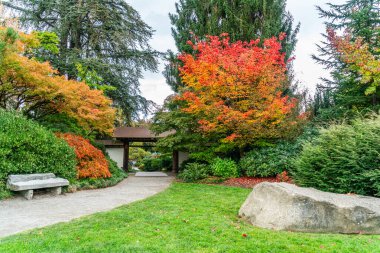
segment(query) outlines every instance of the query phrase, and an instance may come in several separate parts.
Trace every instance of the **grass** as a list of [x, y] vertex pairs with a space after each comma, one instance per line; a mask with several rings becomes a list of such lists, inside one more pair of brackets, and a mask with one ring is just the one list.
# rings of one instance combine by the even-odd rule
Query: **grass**
[[238, 209], [251, 190], [230, 187], [176, 183], [164, 192], [145, 200], [141, 201], [110, 211], [89, 216], [67, 223], [63, 223], [6, 238], [0, 239], [0, 252], [150, 252], [277, 252], [345, 252], [349, 253], [380, 252], [380, 236], [313, 234], [307, 234], [287, 232], [278, 232], [256, 228], [240, 220], [237, 216]]

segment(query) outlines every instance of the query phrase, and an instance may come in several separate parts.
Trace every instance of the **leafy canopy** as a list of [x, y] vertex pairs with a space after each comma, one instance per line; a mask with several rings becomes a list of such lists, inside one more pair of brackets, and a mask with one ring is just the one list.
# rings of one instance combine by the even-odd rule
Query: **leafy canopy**
[[[331, 71], [331, 79], [322, 79], [323, 83], [318, 86], [315, 99], [315, 113], [320, 118], [329, 121], [346, 116], [355, 115], [376, 108], [379, 104], [379, 95], [367, 89], [371, 85], [369, 81], [366, 85], [358, 85], [358, 79], [361, 79], [362, 74], [358, 68], [354, 67], [355, 64], [342, 58], [340, 50], [336, 46], [335, 42], [331, 40], [330, 36], [332, 31], [340, 32], [345, 31], [349, 33], [351, 42], [358, 40], [367, 45], [368, 52], [377, 58], [379, 55], [380, 38], [379, 33], [380, 21], [379, 16], [380, 0], [346, 0], [343, 4], [338, 4], [328, 3], [326, 9], [318, 7], [320, 17], [324, 18], [327, 32], [325, 35], [325, 40], [318, 45], [318, 55], [314, 55], [313, 58], [327, 69]], [[367, 94], [368, 90], [372, 95]]]
[[[218, 0], [181, 0], [176, 3], [176, 12], [169, 15], [172, 26], [172, 34], [179, 52], [194, 53], [193, 48], [186, 42], [195, 38], [204, 39], [209, 35], [217, 36], [223, 33], [228, 33], [232, 42], [241, 41], [248, 41], [259, 38], [270, 38], [274, 36], [279, 36], [281, 32], [289, 35], [281, 42], [282, 46], [282, 51], [286, 53], [286, 59], [290, 58], [295, 48], [299, 28], [299, 24], [295, 26], [292, 15], [286, 11], [286, 0], [236, 0], [232, 1]], [[179, 75], [178, 68], [181, 64], [174, 53], [170, 52], [169, 57], [170, 62], [166, 67], [165, 74], [168, 83], [176, 92], [182, 84]]]
[[[346, 71], [353, 71], [359, 74], [360, 80], [358, 86], [365, 86], [364, 95], [376, 95], [380, 96], [380, 91], [379, 87], [380, 83], [380, 62], [379, 57], [371, 52], [368, 44], [364, 43], [364, 39], [360, 37], [353, 41], [351, 33], [344, 36], [338, 36], [333, 30], [329, 30], [329, 39], [336, 49], [340, 54], [342, 61], [347, 64]], [[380, 48], [372, 48], [379, 52]]]
[[230, 143], [238, 147], [243, 147], [254, 142], [259, 139], [276, 139], [288, 136], [298, 120], [294, 113], [298, 100], [283, 95], [282, 91], [286, 82], [286, 69], [285, 54], [281, 52], [281, 41], [286, 37], [282, 33], [279, 39], [275, 38], [263, 40], [263, 47], [259, 46], [261, 42], [259, 39], [248, 42], [239, 42], [231, 43], [227, 33], [220, 36], [208, 36], [207, 40], [199, 41], [195, 44], [190, 43], [197, 55], [183, 53], [180, 58], [184, 65], [180, 70], [182, 81], [185, 85], [176, 99], [186, 103], [180, 110], [189, 115], [194, 115], [199, 125], [197, 130], [208, 136], [218, 136], [219, 141]]
[[[123, 110], [124, 121], [128, 121], [139, 116], [141, 112], [146, 111], [151, 103], [141, 96], [139, 88], [139, 80], [142, 76], [144, 70], [156, 71], [158, 53], [151, 49], [148, 43], [153, 34], [153, 30], [142, 20], [138, 12], [123, 0], [110, 0], [106, 1], [92, 0], [69, 1], [53, 0], [3, 0], [4, 6], [15, 12], [19, 18], [20, 22], [25, 29], [54, 32], [59, 36], [59, 54], [55, 55], [45, 56], [59, 72], [62, 75], [66, 75], [72, 80], [93, 78], [95, 73], [100, 79], [98, 85], [111, 86], [116, 89], [107, 89], [106, 93], [114, 102], [114, 106]], [[83, 73], [77, 69], [77, 64], [81, 64], [86, 73], [84, 78]]]
[[104, 96], [102, 91], [96, 90], [92, 90], [85, 83], [72, 80], [67, 80], [65, 76], [58, 75], [58, 71], [54, 70], [47, 62], [41, 63], [36, 59], [25, 56], [25, 53], [34, 48], [39, 48], [40, 42], [36, 33], [28, 35], [14, 30], [10, 28], [0, 27], [0, 107], [7, 109], [17, 110], [32, 118], [38, 118], [57, 113], [63, 113], [77, 121], [79, 125], [87, 131], [97, 131], [101, 133], [111, 133], [113, 130], [113, 124], [115, 116], [115, 111], [111, 106], [111, 100]]

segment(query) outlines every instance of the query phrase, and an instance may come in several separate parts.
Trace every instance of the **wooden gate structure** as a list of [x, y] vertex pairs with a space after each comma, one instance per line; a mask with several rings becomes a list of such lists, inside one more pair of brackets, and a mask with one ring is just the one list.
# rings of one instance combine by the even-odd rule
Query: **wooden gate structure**
[[[128, 172], [129, 156], [129, 148], [138, 146], [132, 146], [131, 143], [136, 142], [152, 142], [152, 143], [156, 142], [161, 138], [165, 137], [171, 134], [171, 132], [168, 132], [157, 135], [151, 132], [148, 128], [140, 127], [120, 127], [115, 129], [113, 137], [117, 140], [122, 142], [124, 151], [123, 160], [123, 169]], [[172, 171], [176, 173], [178, 172], [179, 164], [179, 152], [173, 149], [173, 160]]]

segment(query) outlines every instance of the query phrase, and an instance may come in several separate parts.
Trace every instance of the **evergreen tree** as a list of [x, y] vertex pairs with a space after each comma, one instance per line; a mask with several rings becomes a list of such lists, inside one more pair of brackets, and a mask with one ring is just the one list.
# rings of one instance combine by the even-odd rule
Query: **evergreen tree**
[[95, 74], [99, 76], [99, 82], [106, 86], [113, 86], [115, 89], [108, 89], [107, 93], [113, 100], [115, 106], [121, 108], [127, 122], [133, 118], [138, 117], [138, 113], [148, 108], [150, 103], [140, 95], [139, 86], [139, 80], [144, 70], [157, 71], [157, 53], [152, 50], [148, 43], [154, 31], [143, 22], [136, 10], [122, 0], [99, 1], [95, 0], [70, 0], [66, 1], [54, 0], [13, 0], [3, 2], [4, 6], [10, 8], [18, 13], [22, 24], [27, 29], [34, 29], [55, 32], [59, 37], [59, 46], [60, 52], [51, 60], [54, 67], [71, 79], [78, 79], [79, 75], [77, 65], [88, 71], [91, 75]]
[[[180, 0], [176, 5], [176, 13], [169, 15], [173, 26], [172, 32], [178, 51], [185, 53], [192, 53], [192, 48], [186, 42], [195, 38], [193, 37], [203, 38], [207, 35], [219, 35], [223, 33], [228, 33], [232, 42], [240, 40], [247, 41], [258, 38], [268, 38], [279, 35], [282, 31], [287, 34], [287, 38], [283, 42], [283, 49], [286, 54], [286, 58], [289, 59], [294, 51], [297, 39], [296, 38], [299, 28], [299, 24], [294, 28], [292, 15], [286, 11], [286, 0]], [[168, 83], [174, 91], [178, 91], [178, 89], [181, 84], [178, 74], [178, 68], [180, 64], [176, 56], [173, 52], [169, 52], [168, 59], [170, 63], [166, 67], [164, 73]]]
[[[348, 64], [343, 62], [340, 55], [337, 51], [335, 46], [328, 39], [328, 34], [324, 34], [326, 41], [321, 42], [318, 46], [319, 55], [314, 55], [313, 58], [327, 69], [331, 70], [331, 79], [322, 79], [324, 83], [318, 86], [314, 104], [316, 114], [326, 118], [327, 120], [359, 112], [365, 109], [370, 108], [379, 104], [379, 99], [376, 94], [369, 96], [364, 95], [366, 87], [355, 85], [358, 79], [358, 73], [352, 70], [348, 70]], [[367, 44], [371, 53], [377, 56], [380, 52], [378, 50], [380, 43], [380, 0], [349, 0], [345, 3], [340, 5], [328, 3], [328, 9], [317, 7], [321, 18], [326, 19], [325, 24], [327, 30], [344, 31], [351, 33], [352, 41], [362, 37], [363, 43]]]

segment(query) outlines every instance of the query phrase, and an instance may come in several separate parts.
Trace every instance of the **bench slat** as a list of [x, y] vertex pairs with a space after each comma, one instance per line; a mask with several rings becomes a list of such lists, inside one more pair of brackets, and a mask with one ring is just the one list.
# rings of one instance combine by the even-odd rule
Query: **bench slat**
[[28, 181], [33, 180], [43, 180], [57, 177], [52, 173], [40, 173], [38, 174], [28, 174], [10, 175], [8, 177], [8, 182], [11, 183]]
[[17, 191], [31, 190], [35, 189], [50, 188], [56, 187], [67, 186], [69, 185], [69, 181], [65, 179], [61, 178], [48, 178], [50, 179], [38, 180], [33, 180], [22, 182], [8, 182], [8, 187], [10, 190]]

